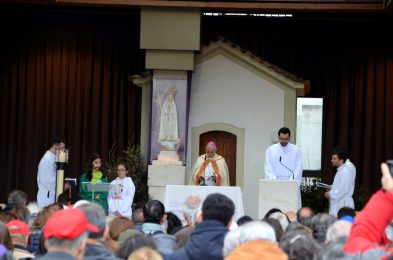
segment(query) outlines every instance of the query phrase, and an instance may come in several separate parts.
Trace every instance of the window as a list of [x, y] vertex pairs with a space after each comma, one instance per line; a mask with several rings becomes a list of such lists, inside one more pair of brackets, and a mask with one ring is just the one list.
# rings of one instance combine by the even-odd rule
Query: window
[[323, 102], [323, 98], [310, 98], [299, 97], [297, 100], [297, 120], [296, 143], [300, 148], [302, 152], [303, 158], [303, 170], [308, 170], [313, 171], [321, 169], [322, 140]]

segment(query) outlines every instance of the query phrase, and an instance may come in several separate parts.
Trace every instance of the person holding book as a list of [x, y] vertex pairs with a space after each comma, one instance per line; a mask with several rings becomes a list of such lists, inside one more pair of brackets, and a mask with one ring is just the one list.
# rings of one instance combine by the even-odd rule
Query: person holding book
[[108, 195], [108, 210], [109, 216], [123, 216], [131, 218], [132, 212], [132, 205], [135, 193], [135, 186], [131, 178], [127, 176], [129, 169], [127, 163], [122, 162], [117, 165], [117, 173], [118, 177], [111, 182], [111, 188]]
[[332, 184], [331, 188], [323, 194], [329, 201], [329, 214], [335, 216], [342, 207], [348, 207], [354, 209], [354, 203], [353, 196], [355, 184], [356, 173], [351, 166], [346, 165], [347, 158], [347, 154], [345, 150], [340, 147], [336, 147], [333, 152], [331, 160], [332, 166], [337, 169], [337, 171]]
[[105, 212], [108, 212], [108, 208], [107, 199], [108, 192], [94, 192], [94, 198], [93, 196], [93, 192], [86, 189], [86, 185], [83, 185], [83, 183], [92, 183], [92, 185], [100, 183], [108, 183], [108, 179], [102, 166], [102, 159], [98, 153], [94, 153], [89, 156], [88, 164], [89, 166], [88, 170], [83, 173], [80, 178], [79, 196], [81, 199], [97, 203], [101, 205], [104, 208]]

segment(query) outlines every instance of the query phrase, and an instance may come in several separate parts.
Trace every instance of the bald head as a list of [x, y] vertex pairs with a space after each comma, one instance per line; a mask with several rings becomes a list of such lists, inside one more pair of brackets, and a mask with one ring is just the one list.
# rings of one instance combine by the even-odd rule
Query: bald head
[[213, 158], [216, 153], [217, 148], [215, 143], [212, 141], [210, 141], [206, 146], [206, 154], [208, 158]]
[[311, 208], [307, 207], [303, 207], [299, 209], [297, 213], [297, 221], [300, 223], [305, 225], [307, 221], [311, 219], [311, 218], [314, 214], [313, 210]]

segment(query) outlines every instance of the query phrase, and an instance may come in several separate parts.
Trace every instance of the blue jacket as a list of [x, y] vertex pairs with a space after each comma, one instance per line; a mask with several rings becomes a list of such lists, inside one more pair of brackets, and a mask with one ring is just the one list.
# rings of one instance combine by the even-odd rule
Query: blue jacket
[[191, 234], [185, 246], [176, 251], [172, 255], [171, 260], [201, 260], [205, 259], [212, 260], [219, 260], [223, 259], [222, 251], [225, 235], [230, 230], [220, 222], [215, 220], [207, 220], [196, 226], [194, 231]]
[[35, 255], [43, 254], [40, 249], [41, 239], [42, 229], [38, 228], [33, 228], [31, 229], [30, 238], [30, 242], [27, 247], [27, 250]]
[[170, 259], [171, 259], [170, 256], [173, 252], [176, 244], [176, 238], [175, 236], [164, 233], [164, 231], [161, 225], [153, 223], [144, 223], [141, 228], [142, 232], [147, 235], [150, 236], [153, 242], [156, 246], [156, 250], [162, 255], [165, 260]]

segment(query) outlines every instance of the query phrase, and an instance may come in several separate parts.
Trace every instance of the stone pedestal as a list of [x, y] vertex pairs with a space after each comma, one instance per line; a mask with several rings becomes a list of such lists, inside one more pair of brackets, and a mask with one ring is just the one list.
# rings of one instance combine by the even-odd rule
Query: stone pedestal
[[171, 165], [182, 166], [183, 164], [183, 162], [179, 160], [179, 156], [176, 151], [160, 151], [160, 152], [158, 155], [158, 160], [153, 160], [152, 163], [154, 165]]
[[165, 199], [165, 191], [166, 185], [185, 185], [185, 166], [179, 165], [169, 165], [158, 163], [153, 161], [153, 165], [148, 165], [148, 185], [149, 195], [154, 199], [159, 200], [164, 203]]
[[259, 180], [259, 211], [258, 218], [262, 219], [269, 210], [273, 208], [278, 208], [283, 212], [292, 211], [297, 212], [298, 208], [298, 196], [299, 198], [298, 187], [299, 185], [297, 181], [289, 180]]

